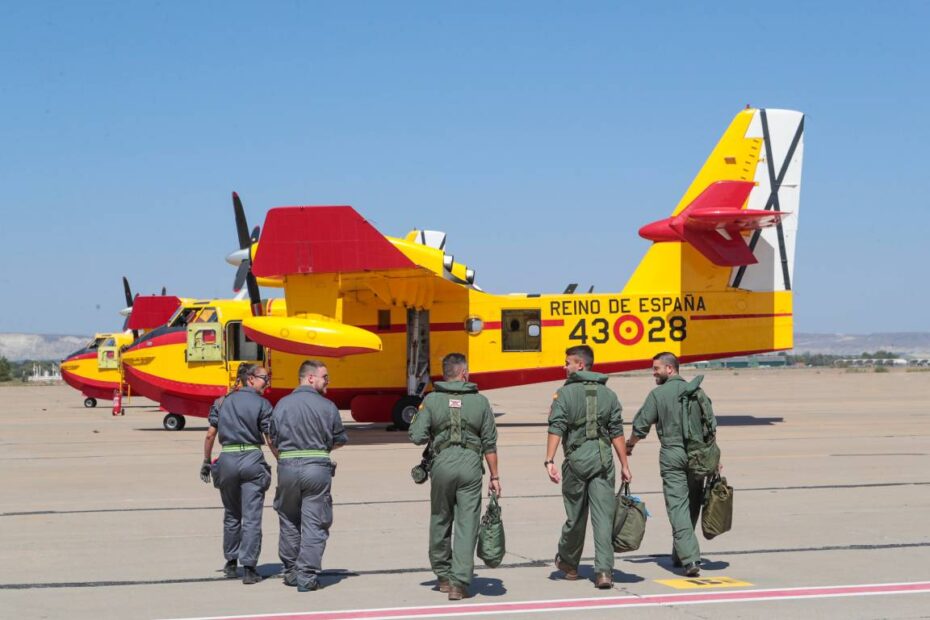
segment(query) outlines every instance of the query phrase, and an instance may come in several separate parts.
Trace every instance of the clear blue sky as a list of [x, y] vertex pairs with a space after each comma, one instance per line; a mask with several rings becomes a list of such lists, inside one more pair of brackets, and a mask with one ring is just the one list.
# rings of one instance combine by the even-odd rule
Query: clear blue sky
[[538, 2], [271, 2], [6, 2], [0, 32], [0, 282], [5, 309], [0, 315], [0, 331], [86, 333], [118, 327], [122, 274], [142, 293], [160, 289], [198, 297], [229, 295], [234, 271], [222, 258], [237, 246], [229, 192], [240, 192], [252, 226], [274, 205], [350, 203], [387, 234], [401, 235], [413, 227], [447, 230], [451, 252], [477, 269], [479, 283], [488, 291], [560, 291], [570, 280], [603, 291], [620, 289], [649, 243], [635, 234], [640, 225], [668, 215], [733, 115], [745, 105], [799, 109], [807, 114], [801, 217], [795, 275], [797, 332], [925, 331], [926, 325], [930, 176], [927, 172], [930, 4], [924, 3], [574, 3]]

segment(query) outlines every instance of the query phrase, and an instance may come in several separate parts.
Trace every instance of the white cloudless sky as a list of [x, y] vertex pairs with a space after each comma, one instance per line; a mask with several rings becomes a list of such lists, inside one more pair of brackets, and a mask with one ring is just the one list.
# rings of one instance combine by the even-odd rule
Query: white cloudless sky
[[804, 332], [925, 331], [926, 321], [930, 178], [927, 166], [930, 4], [922, 3], [730, 3], [506, 2], [197, 3], [36, 2], [5, 5], [0, 28], [0, 275], [0, 331], [85, 334], [119, 327], [123, 274], [143, 294], [162, 288], [186, 296], [229, 296], [234, 272], [222, 259], [237, 246], [229, 192], [241, 193], [251, 225], [260, 224], [269, 207], [298, 204], [351, 204], [385, 234], [402, 235], [414, 227], [446, 230], [449, 250], [478, 271], [478, 283], [489, 292], [556, 292], [572, 281], [604, 291], [620, 289], [650, 243], [637, 236], [638, 227], [669, 214], [735, 113], [746, 105], [798, 109], [807, 115], [795, 284], [795, 329]]

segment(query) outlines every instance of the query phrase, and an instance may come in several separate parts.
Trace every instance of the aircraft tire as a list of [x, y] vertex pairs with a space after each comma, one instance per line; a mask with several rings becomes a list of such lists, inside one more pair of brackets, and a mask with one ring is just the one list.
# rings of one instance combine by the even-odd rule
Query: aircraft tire
[[392, 420], [396, 429], [403, 431], [408, 429], [413, 418], [416, 413], [423, 398], [416, 396], [409, 395], [403, 397], [397, 401], [392, 410]]
[[93, 408], [97, 406], [97, 400], [94, 398], [89, 397], [84, 400], [84, 406], [87, 408]]
[[182, 415], [168, 413], [163, 420], [163, 425], [166, 431], [178, 431], [183, 429], [185, 425], [185, 419]]

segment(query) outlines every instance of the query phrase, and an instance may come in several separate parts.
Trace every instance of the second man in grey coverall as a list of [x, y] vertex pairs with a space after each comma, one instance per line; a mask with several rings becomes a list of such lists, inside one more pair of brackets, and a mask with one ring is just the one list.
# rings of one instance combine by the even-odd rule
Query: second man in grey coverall
[[333, 519], [331, 489], [334, 466], [329, 452], [346, 444], [347, 438], [336, 404], [324, 397], [329, 378], [327, 367], [318, 361], [307, 360], [299, 368], [299, 387], [278, 402], [273, 411], [270, 430], [272, 443], [279, 452], [278, 481], [274, 503], [280, 522], [279, 555], [284, 567], [284, 583], [304, 592], [318, 589], [323, 555]]

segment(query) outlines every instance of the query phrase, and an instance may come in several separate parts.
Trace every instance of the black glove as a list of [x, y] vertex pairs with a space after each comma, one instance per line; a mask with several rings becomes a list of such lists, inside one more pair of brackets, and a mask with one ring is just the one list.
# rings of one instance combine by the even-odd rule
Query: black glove
[[211, 474], [211, 464], [209, 460], [204, 460], [201, 466], [200, 471], [200, 479], [205, 483], [209, 483]]

